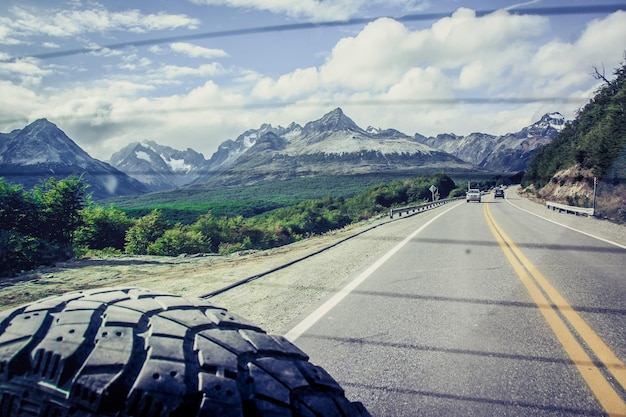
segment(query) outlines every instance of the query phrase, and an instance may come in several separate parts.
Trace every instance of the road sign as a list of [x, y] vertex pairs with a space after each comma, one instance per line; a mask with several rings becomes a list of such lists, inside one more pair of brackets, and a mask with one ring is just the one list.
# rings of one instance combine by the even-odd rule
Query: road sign
[[432, 185], [431, 185], [429, 189], [431, 193], [432, 199], [431, 201], [435, 201], [435, 193], [438, 189], [436, 186]]

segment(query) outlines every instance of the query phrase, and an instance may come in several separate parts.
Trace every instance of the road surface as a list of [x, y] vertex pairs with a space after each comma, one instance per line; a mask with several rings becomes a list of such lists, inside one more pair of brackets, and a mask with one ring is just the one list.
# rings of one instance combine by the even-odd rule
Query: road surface
[[403, 234], [392, 236], [399, 243], [391, 251], [355, 272], [353, 282], [286, 334], [318, 364], [336, 378], [352, 401], [362, 401], [374, 416], [573, 416], [626, 415], [626, 249], [551, 223], [521, 210], [503, 199], [485, 198], [484, 203], [456, 203], [439, 210], [443, 213], [421, 227], [411, 227], [412, 220], [407, 218]]

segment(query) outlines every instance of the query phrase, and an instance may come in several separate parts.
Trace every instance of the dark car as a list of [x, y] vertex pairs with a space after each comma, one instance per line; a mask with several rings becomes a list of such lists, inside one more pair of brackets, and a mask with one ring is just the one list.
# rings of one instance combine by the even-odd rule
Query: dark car
[[499, 197], [503, 198], [505, 197], [504, 192], [504, 190], [500, 188], [496, 188], [494, 192], [494, 198], [498, 198]]

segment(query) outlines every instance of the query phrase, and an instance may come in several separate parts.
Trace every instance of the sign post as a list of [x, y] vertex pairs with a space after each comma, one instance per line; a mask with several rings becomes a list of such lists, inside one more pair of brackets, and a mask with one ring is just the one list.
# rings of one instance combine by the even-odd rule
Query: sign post
[[431, 201], [435, 202], [435, 195], [434, 193], [439, 189], [435, 186], [433, 185], [431, 185], [429, 189], [431, 193], [432, 198]]
[[594, 177], [594, 181], [593, 196], [593, 216], [595, 216], [596, 208], [596, 204], [597, 186], [598, 179], [595, 175]]

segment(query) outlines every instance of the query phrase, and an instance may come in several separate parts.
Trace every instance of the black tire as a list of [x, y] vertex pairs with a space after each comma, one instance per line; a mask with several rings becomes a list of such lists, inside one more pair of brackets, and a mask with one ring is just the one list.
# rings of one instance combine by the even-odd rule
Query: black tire
[[0, 313], [0, 417], [131, 417], [289, 416], [370, 416], [362, 404], [350, 402], [337, 382], [321, 368], [310, 363], [308, 356], [283, 337], [269, 334], [242, 318], [199, 298], [188, 298], [137, 288], [111, 288], [68, 293], [38, 301]]

